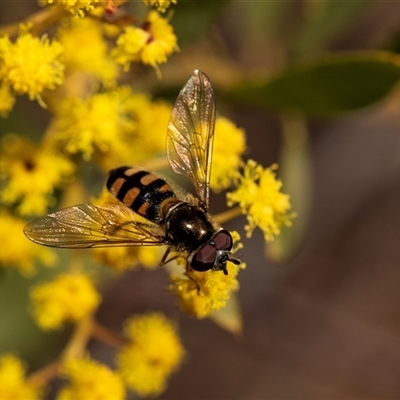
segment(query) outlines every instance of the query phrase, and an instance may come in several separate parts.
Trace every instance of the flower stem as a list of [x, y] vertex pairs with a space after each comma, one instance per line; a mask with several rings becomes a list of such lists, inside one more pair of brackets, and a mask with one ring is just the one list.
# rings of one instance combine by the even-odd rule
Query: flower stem
[[242, 212], [240, 207], [238, 206], [235, 207], [230, 209], [222, 213], [215, 215], [214, 218], [221, 224], [239, 216], [242, 215]]
[[32, 14], [22, 21], [6, 25], [0, 27], [0, 36], [7, 34], [11, 36], [17, 35], [20, 30], [21, 24], [27, 24], [32, 26], [31, 33], [37, 35], [43, 30], [54, 24], [64, 17], [70, 14], [61, 7], [49, 7]]
[[40, 386], [49, 381], [55, 378], [58, 374], [61, 364], [60, 360], [56, 360], [45, 366], [37, 371], [33, 372], [26, 379], [26, 383], [33, 387]]
[[106, 328], [99, 324], [90, 316], [77, 323], [74, 331], [59, 360], [55, 360], [27, 377], [26, 382], [33, 386], [40, 386], [56, 378], [63, 363], [66, 360], [78, 357], [82, 354], [86, 347], [87, 343], [91, 338], [95, 338], [101, 341], [116, 347], [120, 347], [129, 342], [126, 338]]
[[120, 347], [130, 342], [124, 337], [116, 333], [101, 325], [97, 321], [92, 321], [92, 337], [115, 347]]
[[69, 341], [61, 356], [62, 360], [66, 360], [80, 356], [83, 352], [91, 336], [93, 323], [93, 319], [92, 316], [88, 316], [76, 324], [75, 328]]

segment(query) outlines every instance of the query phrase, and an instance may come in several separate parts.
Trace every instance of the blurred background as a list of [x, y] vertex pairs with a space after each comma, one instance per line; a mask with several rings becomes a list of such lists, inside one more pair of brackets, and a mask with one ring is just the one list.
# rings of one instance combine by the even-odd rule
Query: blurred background
[[[256, 231], [250, 240], [244, 239], [243, 259], [248, 267], [240, 275], [239, 299], [243, 317], [243, 334], [237, 337], [219, 327], [210, 320], [197, 320], [178, 312], [174, 298], [161, 288], [169, 284], [165, 271], [131, 271], [103, 286], [104, 299], [97, 316], [100, 323], [118, 331], [127, 315], [151, 309], [164, 311], [179, 321], [180, 333], [188, 355], [180, 371], [174, 375], [161, 399], [383, 399], [400, 399], [400, 91], [395, 84], [399, 76], [387, 82], [381, 69], [358, 70], [359, 82], [350, 81], [346, 70], [339, 69], [331, 71], [328, 92], [337, 95], [332, 104], [314, 94], [317, 80], [310, 78], [310, 93], [306, 82], [297, 89], [285, 73], [299, 65], [313, 65], [326, 57], [345, 52], [383, 50], [395, 53], [400, 49], [400, 2], [361, 1], [356, 2], [310, 1], [227, 1], [211, 2], [178, 0], [170, 20], [177, 33], [180, 49], [161, 70], [163, 78], [159, 81], [150, 67], [135, 70], [125, 79], [134, 86], [173, 99], [193, 69], [200, 68], [209, 75], [216, 88], [218, 110], [246, 130], [249, 157], [267, 166], [278, 161], [284, 192], [290, 193], [297, 216], [291, 229], [270, 245], [265, 246], [261, 232]], [[26, 309], [30, 282], [11, 271], [2, 272], [0, 283], [0, 352], [15, 350], [35, 369], [57, 356], [69, 334], [68, 329], [56, 334], [43, 334], [35, 328]], [[21, 98], [16, 110], [8, 120], [0, 120], [0, 134], [11, 131], [40, 131], [46, 125], [46, 115], [38, 105]], [[34, 1], [0, 2], [0, 24], [8, 23], [25, 17], [38, 8]], [[114, 349], [93, 340], [89, 347], [95, 358], [111, 361]], [[256, 83], [282, 75], [284, 83], [265, 87], [265, 100]], [[217, 212], [224, 210], [225, 196], [220, 194], [211, 197], [211, 210]], [[226, 225], [243, 233], [244, 218]], [[380, 82], [383, 86], [368, 97], [368, 88]], [[129, 2], [127, 7], [141, 7], [135, 2]], [[141, 79], [132, 78], [139, 72]], [[41, 274], [34, 279], [44, 280]]]

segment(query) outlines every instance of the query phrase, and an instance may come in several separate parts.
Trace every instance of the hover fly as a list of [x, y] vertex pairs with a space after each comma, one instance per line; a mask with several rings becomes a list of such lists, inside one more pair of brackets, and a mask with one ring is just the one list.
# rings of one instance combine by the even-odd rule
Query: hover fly
[[33, 242], [50, 247], [75, 249], [99, 247], [149, 245], [167, 245], [168, 248], [160, 263], [164, 264], [178, 257], [184, 257], [187, 261], [187, 267], [197, 271], [216, 270], [227, 274], [226, 261], [230, 261], [238, 265], [240, 261], [230, 256], [233, 243], [231, 234], [216, 223], [208, 212], [209, 204], [209, 190], [215, 117], [215, 101], [213, 89], [209, 79], [202, 71], [195, 70], [179, 94], [172, 111], [167, 131], [167, 156], [171, 167], [175, 173], [187, 176], [193, 183], [197, 196], [178, 193], [162, 178], [141, 168], [123, 166], [110, 171], [106, 183], [108, 190], [120, 203], [111, 203], [100, 206], [86, 204], [69, 207], [35, 220], [27, 225], [24, 230], [25, 235]]

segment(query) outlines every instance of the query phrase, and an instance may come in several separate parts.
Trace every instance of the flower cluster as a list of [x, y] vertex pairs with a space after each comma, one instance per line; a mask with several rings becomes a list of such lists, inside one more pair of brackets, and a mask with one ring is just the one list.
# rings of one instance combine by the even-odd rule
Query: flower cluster
[[[244, 130], [237, 127], [228, 118], [220, 117], [216, 119], [214, 144], [213, 151], [212, 172], [210, 186], [214, 191], [218, 191], [226, 189], [230, 187], [235, 176], [241, 164], [241, 155], [246, 151], [245, 135]], [[227, 151], [227, 143], [229, 143], [229, 151]]]
[[[213, 271], [199, 272], [190, 269], [183, 275], [172, 275], [171, 278], [172, 283], [169, 289], [175, 294], [179, 301], [180, 307], [183, 311], [198, 318], [204, 318], [209, 316], [214, 312], [219, 310], [225, 306], [232, 293], [239, 289], [239, 283], [237, 279], [237, 275], [241, 269], [245, 268], [245, 264], [236, 265], [228, 261], [227, 264], [227, 275]], [[231, 232], [234, 243], [233, 254], [243, 246], [239, 241], [241, 236], [236, 232]]]
[[[0, 118], [9, 117], [10, 127], [0, 134], [0, 268], [17, 269], [25, 278], [42, 271], [37, 266], [54, 266], [58, 262], [63, 269], [51, 269], [52, 279], [38, 275], [38, 283], [30, 289], [30, 313], [37, 325], [44, 331], [60, 330], [70, 323], [73, 332], [62, 354], [41, 371], [25, 378], [25, 364], [13, 355], [0, 357], [0, 398], [39, 399], [50, 379], [61, 378], [65, 384], [55, 396], [59, 400], [95, 398], [123, 399], [128, 389], [140, 396], [156, 396], [165, 391], [170, 377], [180, 366], [186, 354], [176, 325], [162, 314], [155, 312], [131, 317], [125, 322], [123, 333], [112, 332], [98, 323], [95, 314], [102, 298], [97, 285], [106, 267], [119, 273], [142, 266], [150, 270], [159, 267], [164, 255], [172, 261], [165, 266], [171, 276], [169, 290], [178, 299], [181, 310], [199, 319], [220, 315], [229, 300], [239, 288], [239, 272], [246, 266], [227, 260], [226, 275], [220, 271], [197, 272], [190, 269], [190, 255], [185, 249], [165, 246], [141, 246], [111, 247], [108, 240], [118, 238], [117, 244], [125, 245], [130, 233], [137, 242], [137, 230], [158, 239], [151, 244], [168, 244], [165, 223], [152, 224], [119, 203], [120, 214], [111, 210], [105, 222], [101, 214], [117, 207], [103, 204], [117, 202], [105, 189], [99, 198], [90, 200], [90, 193], [100, 191], [107, 171], [122, 165], [139, 165], [148, 170], [163, 170], [168, 164], [165, 141], [172, 105], [169, 101], [153, 97], [145, 90], [149, 77], [142, 72], [149, 70], [155, 85], [160, 74], [160, 67], [180, 48], [173, 27], [174, 13], [163, 14], [178, 0], [144, 0], [144, 5], [152, 8], [140, 15], [131, 15], [129, 9], [117, 8], [126, 0], [37, 0], [43, 8], [23, 26], [15, 25], [0, 37]], [[225, 117], [217, 116], [216, 121], [209, 188], [215, 192], [226, 191], [230, 210], [210, 219], [215, 229], [230, 216], [246, 215], [248, 222], [245, 229], [249, 237], [256, 227], [262, 230], [267, 242], [278, 235], [282, 227], [291, 223], [289, 196], [281, 192], [282, 183], [275, 177], [276, 166], [265, 168], [253, 161], [243, 162], [246, 149], [246, 132]], [[36, 245], [23, 236], [24, 226], [36, 216], [42, 217], [32, 240], [42, 243], [41, 238], [52, 235], [52, 246], [81, 248], [83, 239], [87, 246], [106, 245], [88, 252], [72, 251], [67, 254]], [[85, 346], [91, 338], [116, 346], [115, 368], [104, 365], [89, 355]], [[19, 104], [21, 95], [30, 99], [31, 115], [38, 111], [38, 124], [28, 131], [19, 113], [24, 104]], [[81, 218], [77, 211], [89, 206], [70, 208], [56, 215], [51, 210], [89, 202], [93, 203], [93, 214], [87, 213]], [[178, 188], [166, 178], [178, 198], [199, 204], [200, 200]], [[234, 253], [243, 246], [238, 233], [232, 232]], [[152, 184], [144, 179], [142, 185]]]
[[55, 189], [64, 186], [74, 171], [75, 167], [73, 163], [61, 153], [50, 148], [45, 145], [39, 147], [24, 137], [13, 134], [4, 135], [1, 141], [0, 160], [0, 181], [2, 184], [2, 189], [0, 192], [0, 200], [6, 205], [13, 205], [18, 203], [17, 210], [22, 215], [40, 215], [45, 213], [48, 208], [54, 201], [53, 193]]
[[163, 18], [155, 11], [151, 11], [148, 15], [142, 27], [138, 28], [130, 27], [125, 28], [123, 32], [117, 39], [117, 45], [112, 54], [117, 63], [121, 64], [127, 70], [132, 62], [141, 62], [146, 65], [150, 65], [154, 67], [167, 61], [167, 57], [177, 50], [177, 39], [172, 29], [167, 20]]
[[120, 377], [108, 367], [88, 357], [68, 360], [62, 367], [60, 375], [68, 379], [68, 383], [59, 392], [56, 400], [94, 399], [104, 399], [123, 400], [125, 397], [125, 388]]
[[140, 396], [158, 395], [165, 390], [167, 380], [171, 373], [175, 371], [183, 359], [185, 352], [177, 334], [176, 329], [173, 324], [160, 313], [149, 313], [148, 315], [136, 316], [126, 321], [124, 330], [126, 335], [131, 341], [121, 349], [118, 355], [117, 362], [118, 370], [127, 386], [134, 391]]
[[60, 26], [57, 32], [57, 38], [63, 47], [62, 61], [65, 66], [66, 74], [70, 80], [72, 74], [85, 74], [107, 87], [115, 85], [118, 74], [118, 66], [111, 57], [109, 53], [109, 46], [104, 36], [106, 31], [103, 26], [93, 19], [84, 18], [82, 19], [74, 18], [66, 21]]
[[42, 398], [42, 388], [28, 383], [25, 378], [26, 367], [20, 359], [15, 356], [10, 354], [0, 356], [0, 399], [21, 399], [38, 400]]
[[99, 3], [99, 0], [39, 0], [39, 3], [43, 6], [48, 4], [57, 6], [58, 5], [62, 7], [69, 12], [74, 15], [82, 17], [84, 16], [86, 12], [94, 10], [96, 3]]
[[238, 203], [243, 214], [247, 215], [248, 223], [245, 227], [248, 236], [252, 236], [251, 235], [256, 226], [261, 229], [267, 242], [272, 241], [280, 232], [283, 225], [290, 226], [294, 214], [289, 214], [290, 206], [289, 196], [281, 192], [282, 183], [276, 177], [275, 171], [277, 168], [277, 164], [265, 169], [254, 161], [250, 159], [243, 167], [243, 174], [238, 173], [235, 179], [236, 186], [235, 190], [227, 194], [228, 201], [228, 205], [232, 205]]
[[59, 274], [53, 282], [40, 284], [32, 289], [31, 296], [34, 317], [39, 326], [45, 329], [58, 329], [66, 322], [75, 322], [83, 319], [96, 309], [100, 301], [100, 297], [95, 288], [91, 280], [88, 276], [81, 274]]
[[25, 238], [23, 233], [23, 229], [26, 223], [23, 219], [13, 216], [5, 209], [0, 209], [0, 242], [2, 245], [2, 250], [0, 253], [0, 268], [14, 268], [18, 270], [25, 276], [30, 276], [36, 271], [38, 262], [42, 265], [47, 266], [51, 266], [55, 264], [56, 258], [54, 253], [47, 248], [37, 246]]
[[0, 110], [7, 111], [5, 104], [10, 103], [10, 92], [6, 93], [4, 87], [11, 89], [14, 94], [27, 94], [31, 100], [36, 99], [40, 100], [42, 92], [46, 89], [54, 89], [63, 82], [64, 76], [64, 65], [60, 62], [60, 57], [63, 51], [62, 45], [55, 40], [51, 41], [47, 36], [43, 36], [39, 39], [25, 30], [20, 35], [13, 43], [8, 36], [0, 37], [0, 82], [3, 87], [3, 101]]

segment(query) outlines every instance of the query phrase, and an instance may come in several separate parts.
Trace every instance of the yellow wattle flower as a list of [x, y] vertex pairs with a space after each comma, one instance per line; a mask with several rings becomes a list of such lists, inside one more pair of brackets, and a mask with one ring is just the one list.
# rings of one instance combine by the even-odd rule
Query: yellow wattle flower
[[250, 159], [243, 168], [243, 174], [238, 174], [235, 179], [236, 189], [231, 192], [227, 193], [228, 205], [238, 204], [242, 211], [247, 217], [248, 223], [245, 227], [249, 238], [256, 227], [261, 229], [267, 242], [272, 241], [280, 232], [282, 225], [290, 226], [294, 214], [288, 214], [291, 207], [288, 195], [281, 192], [282, 185], [281, 181], [276, 178], [275, 170], [278, 169], [276, 163], [270, 167], [265, 169], [254, 161]]
[[[192, 270], [187, 271], [185, 275], [178, 276], [173, 274], [171, 278], [172, 283], [168, 289], [178, 298], [181, 310], [189, 314], [198, 318], [203, 318], [207, 317], [212, 313], [224, 307], [229, 299], [232, 292], [239, 290], [239, 284], [237, 277], [240, 270], [245, 268], [245, 264], [236, 265], [228, 261], [227, 266], [228, 275], [226, 275], [220, 271], [213, 271], [199, 272]], [[234, 243], [233, 254], [243, 247], [238, 232], [231, 232]]]
[[15, 96], [13, 95], [11, 90], [9, 86], [4, 84], [0, 84], [0, 116], [3, 117], [7, 117], [8, 114], [12, 109], [15, 103]]
[[55, 5], [53, 6], [59, 5], [63, 7], [72, 14], [76, 16], [83, 17], [85, 16], [85, 12], [93, 11], [97, 2], [98, 4], [100, 0], [39, 0], [39, 4], [43, 5]]
[[57, 34], [58, 39], [64, 48], [62, 59], [65, 65], [67, 73], [76, 72], [84, 72], [94, 77], [106, 86], [110, 86], [114, 84], [118, 74], [118, 69], [117, 65], [109, 55], [109, 51], [108, 46], [103, 34], [104, 25], [95, 20], [87, 18], [70, 18], [66, 23], [59, 28]]
[[185, 351], [179, 339], [176, 328], [163, 314], [154, 312], [147, 314], [132, 317], [126, 321], [124, 330], [125, 334], [132, 342], [124, 346], [119, 352], [117, 356], [117, 367], [119, 372], [128, 388], [132, 389], [140, 396], [155, 396], [161, 394], [166, 389], [167, 381], [172, 372], [176, 370], [184, 357]]
[[66, 322], [76, 322], [86, 317], [94, 311], [100, 302], [100, 296], [96, 290], [91, 280], [88, 276], [81, 274], [59, 274], [53, 281], [35, 286], [31, 292], [31, 299], [33, 315], [38, 325], [44, 329], [58, 329]]
[[[237, 127], [228, 119], [223, 117], [219, 117], [216, 119], [213, 151], [210, 186], [213, 191], [220, 191], [228, 188], [231, 184], [233, 180], [237, 175], [237, 172], [241, 164], [241, 156], [246, 150], [245, 134], [244, 130]], [[227, 151], [227, 144], [229, 144], [229, 151]]]
[[90, 160], [96, 150], [101, 153], [116, 152], [124, 152], [126, 145], [129, 141], [130, 136], [135, 130], [136, 126], [131, 111], [132, 93], [128, 87], [118, 87], [116, 89], [94, 95], [85, 99], [81, 99], [77, 97], [67, 99], [58, 105], [57, 112], [58, 117], [56, 123], [55, 131], [53, 138], [64, 146], [66, 151], [70, 153], [82, 153], [85, 160]]
[[87, 358], [73, 359], [66, 361], [61, 370], [61, 375], [68, 378], [69, 382], [58, 392], [56, 400], [82, 400], [86, 399], [107, 400], [121, 400], [125, 399], [125, 389], [121, 379], [117, 374], [108, 367], [96, 361], [86, 357]]
[[137, 62], [141, 61], [143, 64], [155, 67], [159, 64], [165, 63], [167, 59], [173, 52], [178, 50], [177, 43], [177, 38], [174, 33], [173, 29], [166, 19], [162, 18], [157, 11], [151, 11], [148, 15], [142, 27], [141, 28], [129, 27], [125, 28], [117, 40], [116, 46], [111, 53], [116, 62], [121, 65], [127, 70], [132, 62]]
[[24, 32], [16, 39], [15, 43], [11, 42], [8, 37], [0, 37], [0, 79], [7, 85], [12, 88], [16, 94], [27, 94], [31, 100], [36, 99], [41, 100], [41, 93], [46, 89], [54, 89], [59, 85], [63, 83], [64, 77], [64, 65], [60, 62], [60, 57], [63, 51], [62, 45], [55, 40], [51, 41], [45, 35], [40, 38], [34, 37], [29, 32]]
[[27, 239], [23, 233], [23, 229], [27, 222], [11, 215], [4, 210], [0, 208], [0, 242], [2, 245], [2, 249], [0, 253], [0, 268], [16, 268], [22, 275], [29, 276], [35, 273], [38, 261], [45, 266], [52, 266], [56, 260], [55, 254], [49, 249], [36, 245]]
[[45, 214], [48, 208], [54, 201], [53, 193], [56, 188], [59, 188], [66, 184], [73, 173], [75, 168], [72, 162], [58, 153], [46, 147], [39, 147], [23, 137], [13, 134], [7, 134], [1, 139], [0, 158], [0, 181], [2, 184], [0, 191], [0, 200], [7, 205], [12, 205], [18, 202], [17, 210], [22, 215], [40, 215]]
[[9, 354], [5, 354], [0, 357], [0, 399], [9, 400], [13, 399], [18, 400], [18, 399], [25, 400], [38, 400], [42, 398], [43, 387], [35, 387], [25, 382], [25, 376], [26, 368], [22, 361], [13, 355]]

